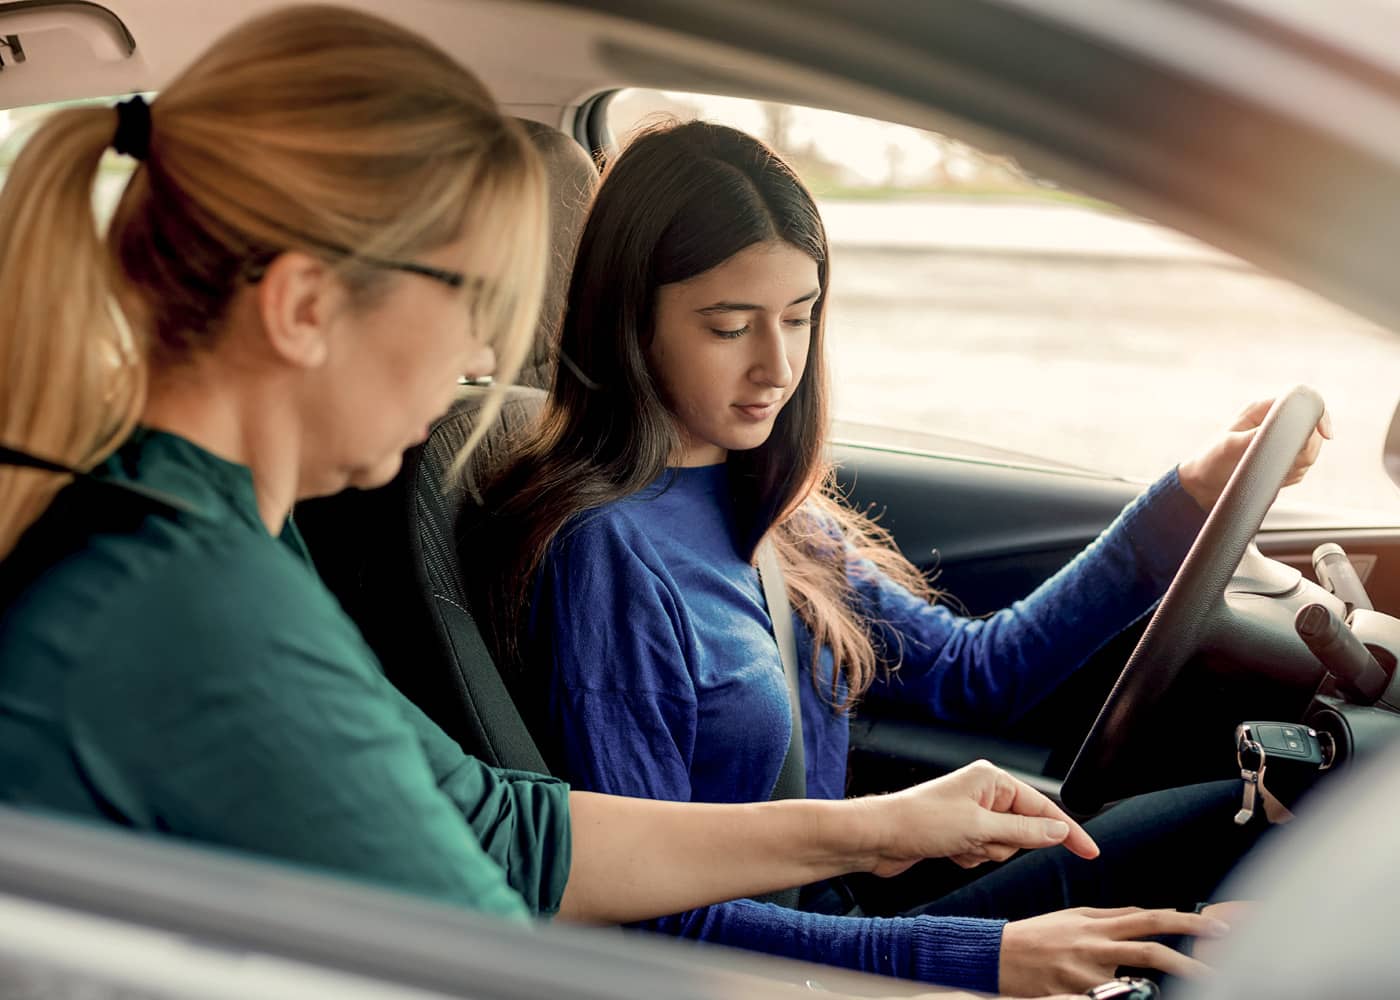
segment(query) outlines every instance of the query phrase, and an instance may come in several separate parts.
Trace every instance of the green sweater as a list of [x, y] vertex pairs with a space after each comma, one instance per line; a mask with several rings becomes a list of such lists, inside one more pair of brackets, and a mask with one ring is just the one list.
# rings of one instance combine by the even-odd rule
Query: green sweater
[[556, 913], [569, 870], [571, 843], [566, 785], [545, 777], [493, 769], [470, 757], [390, 685], [358, 631], [320, 581], [292, 524], [274, 539], [259, 518], [251, 473], [171, 434], [139, 430], [98, 474], [131, 481], [186, 500], [196, 513], [147, 513], [128, 529], [91, 532], [0, 611], [0, 802], [95, 818], [332, 870], [488, 912], [516, 917]]

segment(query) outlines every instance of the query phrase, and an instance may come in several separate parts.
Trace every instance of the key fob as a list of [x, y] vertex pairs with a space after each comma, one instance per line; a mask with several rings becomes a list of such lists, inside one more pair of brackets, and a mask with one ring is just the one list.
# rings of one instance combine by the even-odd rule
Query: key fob
[[1315, 729], [1296, 723], [1252, 721], [1239, 724], [1235, 734], [1237, 757], [1245, 785], [1243, 804], [1234, 821], [1243, 826], [1260, 806], [1259, 793], [1262, 787], [1287, 808], [1292, 806], [1330, 764], [1330, 753]]
[[1136, 977], [1121, 977], [1092, 988], [1084, 994], [1096, 1000], [1155, 1000], [1161, 995], [1158, 986], [1150, 980]]
[[1274, 722], [1246, 722], [1238, 726], [1236, 732], [1237, 749], [1247, 740], [1257, 742], [1260, 751], [1265, 755], [1270, 766], [1277, 765], [1281, 768], [1292, 768], [1295, 764], [1314, 771], [1322, 768], [1327, 760], [1318, 733], [1310, 727], [1299, 724]]

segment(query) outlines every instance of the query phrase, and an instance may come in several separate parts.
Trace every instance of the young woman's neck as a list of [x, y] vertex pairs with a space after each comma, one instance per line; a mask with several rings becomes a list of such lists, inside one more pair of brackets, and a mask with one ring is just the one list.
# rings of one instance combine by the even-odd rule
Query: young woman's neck
[[712, 443], [694, 440], [682, 430], [682, 443], [670, 457], [666, 465], [672, 467], [693, 467], [717, 465], [726, 462], [728, 455], [727, 450]]

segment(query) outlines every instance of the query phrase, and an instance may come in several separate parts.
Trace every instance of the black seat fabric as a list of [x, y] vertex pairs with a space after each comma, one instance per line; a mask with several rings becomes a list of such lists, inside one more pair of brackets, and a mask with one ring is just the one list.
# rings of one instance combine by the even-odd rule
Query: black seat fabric
[[455, 544], [454, 521], [468, 491], [478, 488], [507, 451], [511, 438], [538, 413], [545, 395], [539, 388], [519, 387], [511, 389], [496, 426], [485, 438], [460, 478], [446, 476], [455, 456], [472, 431], [486, 390], [467, 387], [450, 412], [435, 424], [426, 443], [409, 451], [399, 474], [388, 486], [372, 491], [354, 491], [298, 505], [296, 517], [320, 573], [377, 654], [391, 682], [469, 752], [494, 766], [546, 772], [545, 762], [509, 696], [470, 613]]
[[470, 753], [492, 765], [548, 773], [545, 762], [512, 700], [471, 616], [456, 540], [457, 513], [510, 451], [511, 443], [540, 411], [553, 364], [553, 349], [577, 242], [598, 175], [590, 157], [577, 143], [548, 126], [523, 122], [547, 164], [551, 193], [552, 256], [539, 331], [516, 387], [510, 389], [501, 414], [459, 476], [450, 475], [456, 455], [475, 428], [477, 415], [488, 390], [466, 386], [452, 410], [435, 424], [424, 444], [408, 452], [396, 480], [376, 491], [354, 491], [297, 505], [296, 517], [320, 573], [375, 650], [390, 680]]

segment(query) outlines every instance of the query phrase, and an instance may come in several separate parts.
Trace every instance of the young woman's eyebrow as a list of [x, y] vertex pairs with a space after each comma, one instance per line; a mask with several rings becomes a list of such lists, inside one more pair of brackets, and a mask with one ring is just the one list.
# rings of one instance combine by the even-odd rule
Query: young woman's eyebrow
[[[751, 312], [761, 310], [765, 307], [756, 304], [727, 302], [723, 301], [695, 310], [699, 314], [708, 315], [731, 312]], [[789, 303], [783, 308], [788, 308], [817, 298], [820, 293], [820, 289], [814, 289]]]

